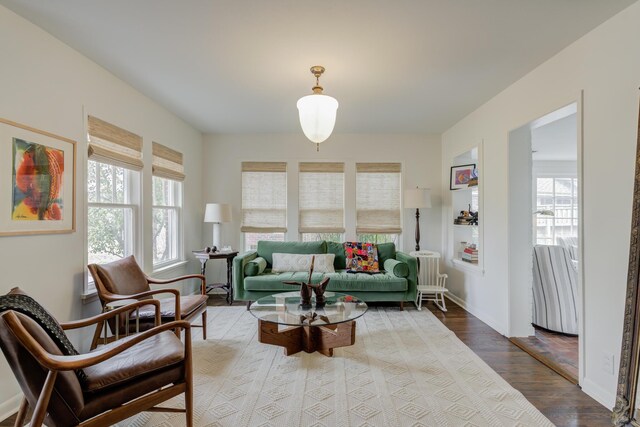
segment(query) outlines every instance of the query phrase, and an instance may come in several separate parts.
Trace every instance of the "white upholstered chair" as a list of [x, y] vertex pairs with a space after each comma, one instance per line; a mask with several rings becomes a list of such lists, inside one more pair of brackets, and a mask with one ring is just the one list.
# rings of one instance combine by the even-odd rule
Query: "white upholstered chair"
[[533, 324], [548, 330], [574, 335], [578, 334], [577, 315], [577, 273], [566, 248], [559, 246], [535, 245], [533, 255]]
[[440, 253], [430, 251], [414, 251], [409, 254], [419, 259], [419, 268], [417, 294], [416, 305], [419, 311], [422, 307], [422, 301], [433, 301], [442, 311], [447, 312], [444, 294], [448, 291], [445, 286], [448, 276], [439, 272]]

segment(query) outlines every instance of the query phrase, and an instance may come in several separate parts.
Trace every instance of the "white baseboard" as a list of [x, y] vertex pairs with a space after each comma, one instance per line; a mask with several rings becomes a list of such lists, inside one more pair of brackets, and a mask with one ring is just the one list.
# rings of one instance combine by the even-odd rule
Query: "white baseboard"
[[4, 402], [0, 403], [0, 420], [4, 420], [6, 419], [18, 411], [23, 396], [21, 392]]
[[469, 306], [464, 300], [454, 295], [450, 293], [445, 293], [445, 297], [454, 303], [473, 315], [496, 331], [502, 335], [505, 335], [506, 331], [504, 327], [492, 317], [488, 315], [481, 310], [474, 307]]
[[603, 388], [587, 378], [584, 378], [581, 385], [582, 389], [581, 390], [611, 411], [615, 405], [615, 391], [610, 391]]

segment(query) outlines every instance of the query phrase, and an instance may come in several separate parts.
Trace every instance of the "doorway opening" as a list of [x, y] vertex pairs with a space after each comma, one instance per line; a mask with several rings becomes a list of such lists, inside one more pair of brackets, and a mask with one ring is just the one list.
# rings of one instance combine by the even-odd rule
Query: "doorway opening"
[[581, 294], [580, 276], [581, 185], [579, 160], [581, 128], [577, 103], [573, 103], [510, 132], [509, 140], [509, 336], [513, 343], [573, 383], [580, 384]]

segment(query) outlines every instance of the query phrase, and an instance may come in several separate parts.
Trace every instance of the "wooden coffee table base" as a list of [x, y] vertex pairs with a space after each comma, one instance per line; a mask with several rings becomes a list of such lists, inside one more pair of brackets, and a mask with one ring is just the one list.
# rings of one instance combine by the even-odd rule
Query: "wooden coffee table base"
[[355, 342], [356, 321], [352, 321], [331, 325], [305, 326], [294, 326], [278, 331], [278, 324], [259, 319], [258, 341], [262, 343], [275, 345], [284, 347], [284, 353], [288, 356], [303, 351], [308, 353], [317, 352], [324, 354], [325, 356], [332, 357], [334, 348], [353, 345]]

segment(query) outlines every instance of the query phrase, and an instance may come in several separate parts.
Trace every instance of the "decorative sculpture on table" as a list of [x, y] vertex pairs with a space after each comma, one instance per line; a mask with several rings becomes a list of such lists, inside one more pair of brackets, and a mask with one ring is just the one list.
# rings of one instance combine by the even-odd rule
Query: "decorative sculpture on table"
[[324, 294], [330, 280], [330, 278], [325, 278], [319, 283], [315, 284], [311, 283], [314, 268], [315, 256], [312, 256], [309, 274], [307, 282], [283, 281], [283, 284], [296, 286], [300, 286], [300, 290], [301, 300], [300, 304], [303, 309], [307, 309], [312, 307], [311, 302], [311, 295], [312, 289], [316, 297], [316, 308], [324, 307], [326, 303], [326, 298]]

